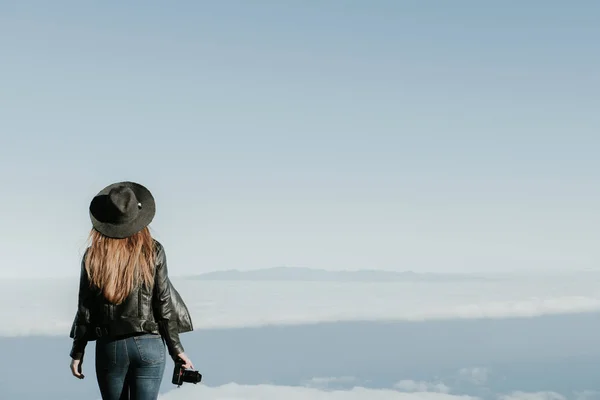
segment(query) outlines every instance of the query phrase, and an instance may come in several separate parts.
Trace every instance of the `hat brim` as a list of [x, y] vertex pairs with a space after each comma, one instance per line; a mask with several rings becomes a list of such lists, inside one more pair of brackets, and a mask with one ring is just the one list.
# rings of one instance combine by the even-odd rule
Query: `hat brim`
[[[113, 238], [125, 238], [136, 234], [150, 224], [154, 217], [155, 213], [155, 201], [150, 191], [142, 185], [132, 182], [118, 182], [110, 185], [101, 190], [91, 201], [89, 209], [89, 213], [93, 227], [99, 232], [106, 236]], [[105, 199], [112, 189], [121, 186], [125, 186], [131, 189], [142, 206], [136, 218], [123, 224], [116, 224], [107, 222], [103, 220], [102, 206], [105, 202]]]

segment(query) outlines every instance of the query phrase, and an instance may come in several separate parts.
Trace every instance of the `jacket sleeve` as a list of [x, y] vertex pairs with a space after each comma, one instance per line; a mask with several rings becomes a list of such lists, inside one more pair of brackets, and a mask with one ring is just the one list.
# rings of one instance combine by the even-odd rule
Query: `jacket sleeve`
[[78, 304], [77, 311], [71, 329], [70, 336], [73, 340], [72, 348], [70, 354], [71, 358], [79, 360], [83, 358], [88, 339], [88, 331], [90, 323], [90, 304], [91, 296], [90, 285], [85, 267], [85, 254], [81, 264], [80, 282], [79, 285]]
[[158, 249], [156, 263], [155, 279], [153, 295], [153, 308], [156, 320], [161, 334], [165, 340], [170, 355], [174, 360], [179, 353], [185, 352], [180, 340], [177, 319], [176, 310], [173, 309], [173, 305], [169, 283], [166, 255], [163, 246], [157, 243]]

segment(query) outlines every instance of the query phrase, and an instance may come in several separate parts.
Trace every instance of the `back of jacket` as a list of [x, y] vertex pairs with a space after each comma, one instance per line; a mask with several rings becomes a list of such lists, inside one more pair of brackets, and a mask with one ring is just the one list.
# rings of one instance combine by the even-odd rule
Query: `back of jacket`
[[165, 252], [163, 247], [158, 241], [154, 240], [156, 256], [156, 264], [154, 286], [150, 288], [144, 285], [138, 285], [121, 304], [116, 305], [109, 302], [103, 295], [100, 289], [90, 284], [85, 267], [85, 253], [82, 259], [77, 312], [70, 333], [73, 343], [70, 355], [75, 359], [82, 359], [87, 342], [103, 337], [116, 337], [136, 333], [150, 333], [161, 334], [165, 341], [170, 355], [174, 358], [184, 350], [179, 338], [179, 333], [193, 331], [193, 326], [188, 309], [169, 279]]

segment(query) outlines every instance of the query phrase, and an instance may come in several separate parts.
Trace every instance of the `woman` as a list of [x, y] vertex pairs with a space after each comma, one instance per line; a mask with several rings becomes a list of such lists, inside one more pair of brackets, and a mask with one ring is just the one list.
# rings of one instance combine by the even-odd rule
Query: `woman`
[[165, 343], [172, 360], [181, 359], [186, 368], [193, 368], [192, 363], [185, 353], [178, 334], [193, 330], [188, 310], [169, 280], [165, 252], [161, 244], [152, 238], [148, 226], [155, 214], [155, 203], [152, 194], [142, 185], [131, 182], [120, 182], [108, 186], [94, 197], [89, 208], [93, 228], [90, 235], [90, 245], [83, 256], [79, 287], [78, 308], [70, 334], [73, 339], [70, 368], [75, 377], [83, 379], [82, 364], [85, 348], [88, 341], [96, 340], [96, 376], [103, 400], [131, 399], [144, 400], [157, 399], [166, 364]]

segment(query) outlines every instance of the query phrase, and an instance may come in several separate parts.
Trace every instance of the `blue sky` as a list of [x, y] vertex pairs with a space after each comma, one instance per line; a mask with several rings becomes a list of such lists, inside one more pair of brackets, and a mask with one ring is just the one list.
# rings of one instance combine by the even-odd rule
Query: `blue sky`
[[1, 276], [77, 275], [79, 259], [90, 224], [87, 209], [91, 197], [107, 183], [130, 179], [147, 185], [155, 195], [158, 209], [152, 229], [166, 247], [172, 273], [183, 274], [230, 268], [244, 269], [287, 265], [334, 269], [373, 268], [422, 271], [493, 271], [597, 268], [600, 252], [600, 176], [599, 145], [600, 35], [598, 2], [512, 1], [499, 3], [411, 1], [197, 1], [105, 3], [0, 1], [0, 133], [0, 179], [4, 189], [0, 200]]

